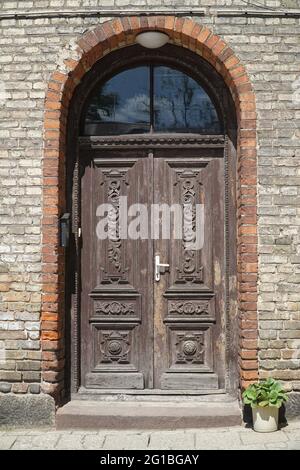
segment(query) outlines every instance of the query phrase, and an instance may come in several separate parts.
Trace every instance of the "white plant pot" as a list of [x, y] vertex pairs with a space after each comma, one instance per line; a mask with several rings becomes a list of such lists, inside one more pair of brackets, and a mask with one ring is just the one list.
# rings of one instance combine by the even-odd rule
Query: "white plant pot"
[[266, 407], [258, 407], [252, 408], [253, 423], [253, 427], [255, 431], [260, 432], [273, 432], [278, 430], [278, 421], [279, 409], [275, 407], [268, 406]]

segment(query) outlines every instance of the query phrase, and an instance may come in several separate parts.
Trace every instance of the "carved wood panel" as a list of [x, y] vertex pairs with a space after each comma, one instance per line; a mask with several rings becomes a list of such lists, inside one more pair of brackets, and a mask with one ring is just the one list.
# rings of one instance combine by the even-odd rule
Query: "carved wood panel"
[[[141, 388], [151, 383], [153, 346], [146, 338], [150, 335], [153, 327], [151, 315], [153, 298], [148, 275], [152, 271], [151, 240], [132, 240], [126, 236], [124, 221], [121, 216], [121, 198], [126, 198], [127, 207], [135, 203], [148, 203], [152, 189], [144, 185], [145, 178], [149, 175], [151, 168], [144, 152], [119, 152], [108, 153], [100, 151], [94, 154], [90, 164], [86, 166], [82, 184], [83, 199], [82, 204], [82, 278], [83, 282], [82, 303], [82, 382], [86, 388]], [[106, 219], [105, 233], [100, 232], [100, 225]]]
[[102, 302], [104, 301], [95, 302], [95, 314], [98, 315], [110, 316], [114, 317], [115, 316], [130, 316], [135, 314], [135, 307], [134, 303], [130, 302], [108, 301]]
[[197, 230], [196, 223], [196, 205], [201, 203], [203, 197], [202, 184], [199, 175], [199, 170], [187, 169], [176, 169], [176, 180], [174, 185], [178, 187], [178, 199], [183, 211], [182, 224], [183, 222], [180, 261], [180, 265], [176, 267], [177, 271], [176, 284], [183, 284], [201, 283], [203, 280], [203, 267], [201, 263], [199, 250], [193, 250], [190, 246], [196, 243]]
[[185, 321], [185, 319], [189, 319], [191, 321], [214, 321], [215, 317], [215, 298], [214, 297], [206, 299], [205, 298], [196, 300], [192, 299], [185, 298], [181, 299], [168, 300], [168, 305], [167, 316], [165, 317], [165, 321]]
[[130, 322], [141, 323], [141, 297], [135, 293], [131, 293], [127, 292], [127, 297], [124, 297], [124, 293], [119, 295], [116, 291], [115, 296], [111, 293], [109, 297], [105, 294], [98, 291], [92, 294], [92, 298], [94, 299], [93, 305], [93, 309], [91, 312], [90, 322], [95, 322], [99, 321], [104, 322], [109, 322], [113, 321], [120, 322]]
[[94, 346], [94, 371], [105, 370], [119, 371], [124, 369], [137, 371], [137, 351], [134, 342], [137, 341], [135, 329], [136, 325], [128, 324], [119, 326], [115, 324], [110, 324], [92, 323]]
[[169, 334], [169, 355], [170, 359], [169, 368], [169, 372], [179, 372], [183, 369], [187, 372], [201, 371], [213, 372], [212, 346], [211, 341], [211, 331], [212, 325], [186, 324], [173, 324], [168, 326]]
[[[120, 215], [120, 197], [126, 197], [129, 183], [127, 177], [127, 168], [123, 169], [120, 162], [120, 168], [112, 168], [102, 167], [102, 179], [100, 184], [104, 189], [101, 200], [108, 205], [108, 211], [107, 218], [108, 222], [107, 233], [108, 237], [104, 244], [105, 248], [104, 267], [100, 267], [103, 273], [101, 284], [128, 283], [127, 275], [128, 269], [126, 266], [126, 255], [124, 243], [121, 238]], [[98, 162], [99, 167], [102, 162]], [[95, 163], [97, 166], [97, 159]], [[127, 165], [131, 163], [127, 162]]]
[[[155, 285], [155, 296], [154, 321], [156, 342], [161, 345], [161, 353], [154, 358], [155, 362], [156, 382], [159, 388], [173, 389], [198, 388], [219, 388], [224, 382], [224, 354], [221, 323], [224, 312], [224, 280], [225, 276], [224, 257], [224, 196], [223, 159], [195, 158], [194, 152], [183, 152], [179, 150], [170, 157], [166, 151], [156, 152], [155, 167], [155, 200], [165, 204], [179, 204], [182, 208], [182, 239], [173, 238], [171, 244], [162, 239], [156, 241], [155, 251], [161, 254], [162, 262], [170, 264], [169, 272], [162, 276], [161, 282]], [[170, 231], [176, 233], [175, 224]], [[201, 229], [200, 241], [196, 239]], [[185, 220], [189, 221], [186, 230]]]

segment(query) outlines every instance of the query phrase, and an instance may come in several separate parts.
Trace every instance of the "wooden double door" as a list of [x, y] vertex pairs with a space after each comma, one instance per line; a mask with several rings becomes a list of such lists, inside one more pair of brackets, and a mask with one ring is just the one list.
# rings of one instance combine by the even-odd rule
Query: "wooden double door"
[[[80, 303], [81, 353], [81, 386], [87, 389], [110, 389], [203, 390], [213, 390], [224, 387], [225, 353], [225, 277], [224, 165], [223, 149], [188, 149], [183, 148], [114, 150], [96, 149], [82, 150], [81, 205], [81, 298]], [[158, 262], [169, 266], [158, 266]]]

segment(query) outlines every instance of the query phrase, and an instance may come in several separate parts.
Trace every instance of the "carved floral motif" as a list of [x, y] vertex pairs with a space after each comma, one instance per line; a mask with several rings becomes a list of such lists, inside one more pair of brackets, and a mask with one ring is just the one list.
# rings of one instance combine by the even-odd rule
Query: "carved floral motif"
[[111, 169], [103, 169], [104, 179], [102, 183], [105, 187], [106, 201], [109, 206], [107, 217], [108, 224], [106, 265], [103, 269], [104, 273], [104, 277], [102, 283], [107, 284], [127, 283], [127, 270], [125, 266], [125, 248], [122, 242], [121, 236], [120, 215], [120, 197], [126, 193], [125, 189], [127, 185], [126, 176], [127, 170]]
[[209, 302], [207, 301], [199, 301], [195, 302], [189, 301], [178, 301], [176, 302], [171, 302], [169, 308], [169, 313], [171, 314], [186, 315], [208, 315], [209, 313]]
[[177, 172], [178, 176], [175, 184], [180, 186], [179, 187], [180, 194], [179, 195], [183, 210], [183, 223], [181, 265], [178, 269], [178, 283], [198, 283], [202, 282], [202, 273], [203, 269], [199, 261], [199, 250], [194, 249], [197, 234], [196, 233], [196, 206], [201, 184], [198, 179], [199, 171], [186, 170]]
[[108, 186], [108, 196], [107, 194], [108, 201], [111, 205], [111, 208], [108, 212], [108, 258], [118, 273], [121, 269], [121, 244], [119, 222], [119, 211], [120, 189], [120, 180], [116, 179], [110, 179]]
[[109, 302], [96, 302], [95, 305], [95, 313], [99, 315], [108, 315], [119, 316], [134, 315], [135, 311], [135, 307], [134, 303], [128, 303], [115, 301], [111, 301]]

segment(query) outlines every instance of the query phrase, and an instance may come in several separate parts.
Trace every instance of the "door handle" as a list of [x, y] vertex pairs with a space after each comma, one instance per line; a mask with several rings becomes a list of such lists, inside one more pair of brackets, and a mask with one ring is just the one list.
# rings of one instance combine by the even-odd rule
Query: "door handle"
[[160, 263], [160, 255], [156, 255], [155, 258], [155, 281], [157, 281], [157, 283], [160, 279], [160, 274], [163, 273], [168, 270], [169, 266], [169, 264], [166, 264]]

